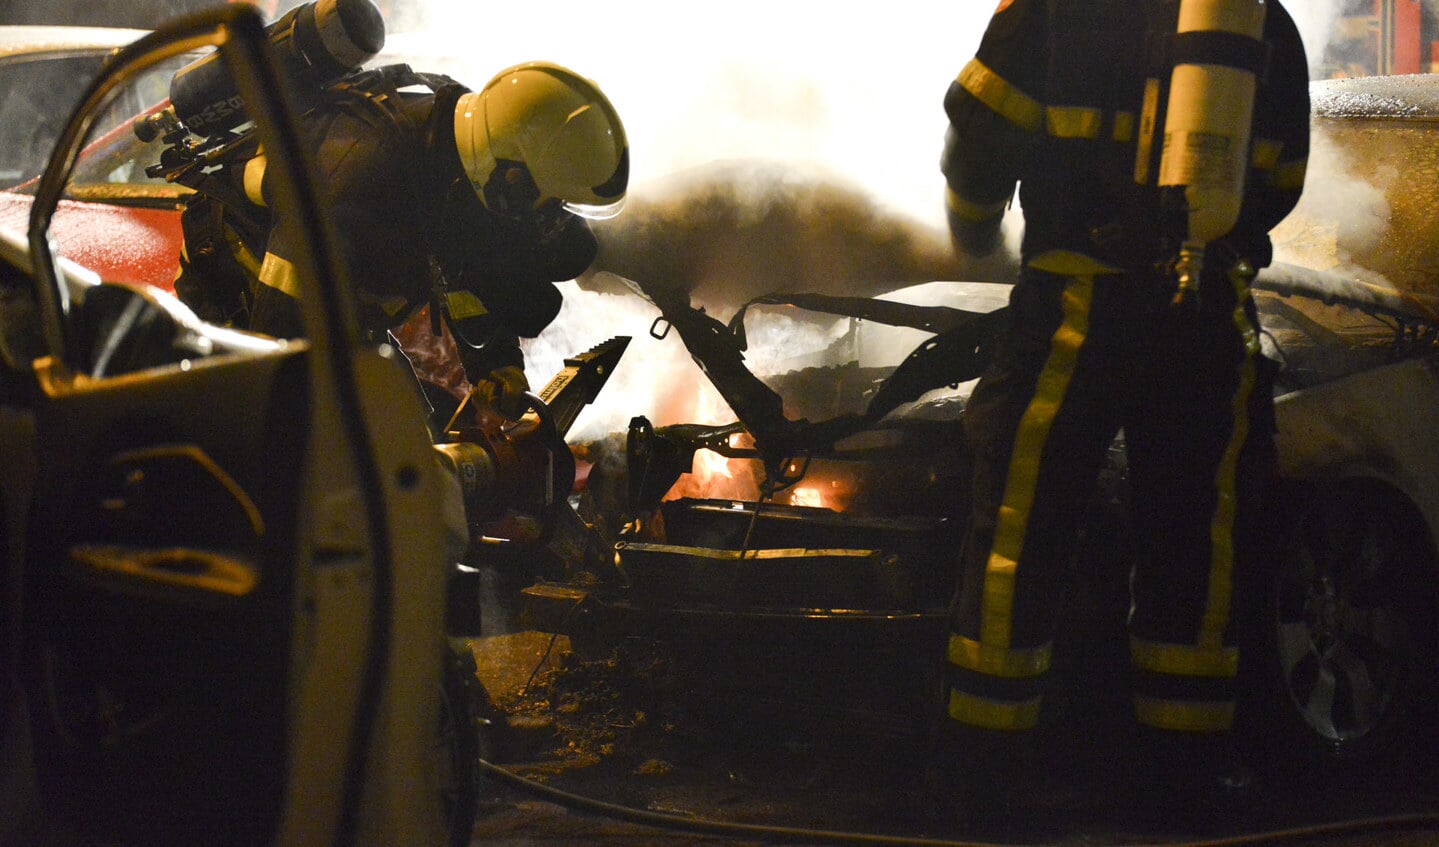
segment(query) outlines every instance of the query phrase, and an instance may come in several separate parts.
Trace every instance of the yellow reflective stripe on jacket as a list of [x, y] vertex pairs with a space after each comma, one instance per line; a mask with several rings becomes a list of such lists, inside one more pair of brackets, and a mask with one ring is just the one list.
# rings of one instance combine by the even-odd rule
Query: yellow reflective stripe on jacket
[[947, 713], [950, 718], [972, 726], [1000, 730], [1016, 730], [1031, 729], [1037, 725], [1041, 704], [1041, 697], [1018, 702], [997, 700], [975, 696], [950, 689]]
[[[258, 277], [260, 282], [297, 299], [301, 296], [297, 272], [292, 263], [272, 253], [267, 253], [261, 265]], [[362, 303], [376, 306], [392, 317], [402, 313], [408, 307], [408, 300], [398, 295], [380, 299], [360, 289], [356, 293], [356, 298]]]
[[1238, 672], [1238, 649], [1231, 647], [1210, 647], [1150, 641], [1131, 636], [1130, 643], [1130, 653], [1133, 666], [1140, 670], [1166, 675], [1214, 678], [1233, 678]]
[[445, 291], [443, 297], [447, 311], [452, 319], [459, 320], [482, 316], [488, 314], [488, 310], [480, 299], [474, 294], [465, 290]]
[[1125, 111], [1115, 113], [1112, 140], [1119, 142], [1127, 142], [1133, 140], [1136, 117], [1133, 113]]
[[[1038, 480], [1040, 456], [1073, 374], [1078, 354], [1087, 334], [1094, 279], [1090, 276], [1075, 276], [1065, 287], [1063, 295], [1063, 320], [1051, 339], [1051, 351], [1038, 379], [1035, 393], [1023, 415], [1016, 433], [995, 535], [985, 570], [979, 635], [981, 642], [990, 647], [1008, 649], [1011, 643], [1015, 576], [1027, 529]], [[1084, 260], [1080, 254], [1066, 254]], [[1037, 259], [1042, 262], [1049, 253]]]
[[[1046, 128], [1049, 135], [1058, 138], [1096, 140], [1100, 138], [1105, 114], [1102, 110], [1093, 107], [1071, 106], [1048, 106], [1045, 111], [1046, 117]], [[1115, 112], [1110, 138], [1115, 141], [1126, 142], [1132, 139], [1135, 117], [1131, 112]]]
[[947, 654], [949, 662], [959, 668], [992, 676], [1010, 678], [1033, 678], [1043, 675], [1050, 667], [1052, 654], [1052, 644], [1026, 649], [1009, 649], [991, 646], [956, 634], [950, 634]]
[[362, 304], [375, 307], [392, 319], [401, 316], [413, 306], [412, 301], [400, 295], [392, 295], [382, 298], [363, 290], [356, 290], [356, 299]]
[[969, 201], [956, 192], [953, 188], [946, 187], [946, 201], [947, 209], [961, 220], [972, 222], [978, 222], [990, 220], [1003, 214], [1009, 202], [1009, 198], [990, 204], [980, 204]]
[[1252, 143], [1251, 160], [1251, 167], [1260, 170], [1269, 171], [1275, 168], [1283, 148], [1283, 143], [1277, 140], [1260, 138], [1255, 138]]
[[1233, 726], [1235, 707], [1231, 701], [1181, 701], [1147, 697], [1136, 695], [1134, 701], [1136, 718], [1142, 724], [1163, 730], [1197, 732], [1220, 732], [1229, 730]]
[[261, 270], [261, 265], [237, 233], [227, 228], [226, 236], [235, 260], [243, 267], [247, 274], [253, 277], [258, 276]]
[[[1074, 139], [1099, 139], [1106, 112], [1095, 107], [1054, 105], [1047, 106], [1015, 87], [976, 58], [969, 61], [957, 78], [958, 83], [975, 98], [1018, 127], [1031, 132], [1043, 130], [1052, 137]], [[1135, 116], [1128, 112], [1115, 112], [1111, 138], [1116, 141], [1127, 142], [1133, 138]]]
[[298, 276], [295, 268], [292, 263], [272, 253], [266, 253], [260, 267], [258, 278], [261, 283], [297, 299], [300, 297], [300, 292]]
[[1251, 167], [1269, 174], [1269, 181], [1277, 189], [1295, 191], [1302, 189], [1307, 170], [1307, 158], [1300, 158], [1286, 161], [1282, 159], [1285, 145], [1279, 140], [1256, 138], [1252, 144]]
[[1029, 260], [1027, 265], [1032, 268], [1054, 274], [1073, 277], [1090, 277], [1121, 273], [1121, 270], [1084, 254], [1068, 250], [1051, 250], [1040, 254]]
[[1012, 85], [975, 58], [969, 61], [957, 77], [957, 82], [969, 93], [1005, 119], [1025, 130], [1032, 132], [1038, 131], [1043, 124], [1044, 112], [1042, 104]]
[[1307, 172], [1307, 158], [1277, 163], [1272, 179], [1275, 187], [1283, 190], [1294, 191], [1302, 190]]
[[1148, 185], [1150, 178], [1150, 168], [1157, 125], [1160, 88], [1160, 80], [1153, 78], [1147, 78], [1143, 96], [1137, 138], [1134, 180], [1137, 185]]
[[1097, 108], [1074, 106], [1048, 106], [1045, 110], [1047, 132], [1052, 136], [1060, 138], [1071, 138], [1094, 139], [1098, 138], [1103, 119], [1103, 113]]
[[263, 178], [266, 168], [266, 158], [262, 152], [245, 163], [242, 178], [243, 190], [246, 198], [256, 205], [264, 207], [265, 203], [262, 191]]

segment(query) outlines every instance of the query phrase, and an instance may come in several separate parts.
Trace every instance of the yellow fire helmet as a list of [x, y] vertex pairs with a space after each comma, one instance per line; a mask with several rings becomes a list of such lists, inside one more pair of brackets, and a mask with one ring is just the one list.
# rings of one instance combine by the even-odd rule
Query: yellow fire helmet
[[627, 187], [629, 168], [628, 142], [620, 119], [609, 99], [593, 82], [560, 65], [532, 61], [504, 69], [480, 90], [461, 95], [454, 111], [454, 128], [459, 156], [473, 186], [487, 209], [515, 218], [558, 204], [572, 213], [590, 218], [607, 218], [619, 213]]

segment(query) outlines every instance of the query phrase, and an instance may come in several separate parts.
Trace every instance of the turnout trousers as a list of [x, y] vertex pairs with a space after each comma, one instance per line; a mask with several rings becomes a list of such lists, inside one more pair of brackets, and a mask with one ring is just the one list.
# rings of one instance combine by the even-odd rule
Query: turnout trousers
[[1119, 271], [1077, 253], [1056, 250], [1029, 261], [1011, 295], [1011, 320], [991, 368], [978, 384], [966, 412], [966, 434], [974, 453], [973, 512], [951, 610], [946, 669], [946, 715], [963, 726], [1021, 731], [1037, 724], [1055, 637], [1060, 569], [1070, 567], [1077, 536], [1109, 447], [1122, 430], [1127, 453], [1134, 554], [1128, 626], [1135, 716], [1143, 726], [1185, 732], [1221, 732], [1231, 728], [1237, 695], [1238, 652], [1233, 618], [1235, 577], [1254, 555], [1256, 501], [1274, 463], [1271, 365], [1259, 352], [1257, 320], [1246, 275], [1217, 269], [1205, 275], [1197, 308], [1170, 306], [1172, 291], [1155, 273]]

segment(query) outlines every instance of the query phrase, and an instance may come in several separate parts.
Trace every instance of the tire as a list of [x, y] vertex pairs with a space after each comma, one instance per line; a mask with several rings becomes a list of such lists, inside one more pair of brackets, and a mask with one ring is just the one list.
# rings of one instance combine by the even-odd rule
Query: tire
[[1270, 757], [1287, 775], [1327, 780], [1355, 777], [1371, 782], [1400, 764], [1406, 743], [1419, 731], [1436, 670], [1434, 619], [1436, 588], [1435, 554], [1424, 523], [1406, 498], [1377, 480], [1350, 480], [1322, 488], [1292, 490], [1286, 498], [1284, 533], [1280, 536], [1257, 629], [1263, 643], [1269, 689], [1261, 728], [1274, 753]]
[[476, 674], [475, 662], [465, 639], [455, 639], [446, 655], [442, 685], [442, 701], [437, 739], [438, 753], [446, 768], [441, 784], [440, 797], [449, 847], [466, 847], [471, 843], [478, 806], [479, 768], [477, 762], [481, 754], [481, 735], [479, 721], [489, 699]]

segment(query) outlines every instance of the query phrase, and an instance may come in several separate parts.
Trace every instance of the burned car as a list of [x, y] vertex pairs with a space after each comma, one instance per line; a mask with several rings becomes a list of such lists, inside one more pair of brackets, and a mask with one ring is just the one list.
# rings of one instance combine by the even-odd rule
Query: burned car
[[1314, 147], [1304, 197], [1275, 235], [1277, 264], [1260, 277], [1260, 288], [1287, 297], [1261, 297], [1269, 338], [1282, 365], [1276, 403], [1282, 480], [1279, 550], [1262, 624], [1277, 685], [1272, 726], [1301, 767], [1319, 762], [1362, 778], [1377, 753], [1405, 746], [1431, 752], [1435, 691], [1439, 667], [1439, 559], [1439, 467], [1430, 448], [1434, 422], [1436, 321], [1439, 317], [1439, 281], [1434, 268], [1434, 119], [1439, 113], [1439, 76], [1418, 75], [1335, 80], [1312, 84]]
[[[30, 197], [28, 239], [6, 231], [0, 247], [0, 546], [4, 559], [3, 664], [5, 779], [0, 837], [22, 843], [467, 843], [473, 819], [473, 750], [463, 678], [446, 672], [451, 654], [443, 615], [459, 498], [456, 481], [436, 460], [408, 371], [393, 355], [360, 343], [351, 322], [347, 271], [335, 258], [261, 22], [251, 6], [233, 4], [169, 24], [119, 50], [85, 89]], [[204, 324], [168, 293], [90, 270], [57, 251], [53, 224], [79, 159], [105, 147], [103, 113], [158, 64], [213, 45], [249, 107], [274, 169], [284, 174], [277, 200], [300, 216], [309, 235], [300, 260], [306, 339], [287, 342]]]
[[[1006, 287], [987, 283], [946, 283], [923, 302], [787, 293], [763, 297], [721, 322], [674, 292], [635, 284], [661, 313], [651, 332], [680, 338], [733, 413], [658, 425], [640, 415], [605, 443], [564, 443], [578, 407], [599, 391], [625, 344], [620, 336], [572, 358], [537, 397], [530, 429], [498, 426], [459, 404], [433, 446], [462, 484], [468, 508], [469, 571], [497, 569], [516, 584], [525, 627], [568, 635], [578, 655], [598, 655], [636, 639], [664, 645], [706, 671], [711, 697], [781, 696], [799, 718], [838, 709], [918, 731], [929, 699], [953, 576], [953, 555], [966, 518], [967, 463], [960, 428], [968, 385], [983, 367]], [[1416, 400], [1395, 413], [1396, 398], [1432, 395], [1435, 312], [1412, 281], [1377, 265], [1287, 255], [1257, 282], [1272, 357], [1282, 363], [1279, 418], [1285, 495], [1273, 521], [1277, 556], [1252, 633], [1274, 684], [1264, 719], [1281, 760], [1349, 764], [1359, 773], [1414, 728], [1434, 667], [1436, 469], [1423, 447], [1429, 405]], [[14, 640], [31, 682], [43, 694], [52, 658], [71, 682], [68, 713], [46, 719], [91, 748], [77, 759], [56, 747], [44, 770], [54, 786], [94, 761], [106, 779], [78, 782], [77, 797], [89, 797], [122, 783], [117, 766], [93, 748], [149, 738], [145, 721], [199, 701], [232, 740], [255, 727], [229, 728], [215, 686], [192, 673], [242, 637], [223, 615], [194, 652], [166, 661], [158, 649], [129, 651], [129, 584], [115, 595], [83, 596], [86, 605], [122, 616], [88, 641], [68, 618], [33, 619]], [[77, 162], [51, 232], [66, 257], [102, 270], [104, 280], [169, 288], [179, 247], [178, 209], [187, 188], [141, 175], [165, 147], [120, 127]], [[225, 456], [225, 476], [254, 500], [273, 540], [249, 557], [284, 555], [299, 527], [298, 504], [274, 500], [293, 489], [319, 499], [307, 516], [328, 515], [324, 487], [299, 480], [300, 466], [274, 457], [312, 456], [332, 443], [294, 430], [305, 404], [240, 415], [261, 387], [243, 389], [204, 418], [202, 448]], [[852, 327], [835, 346], [852, 353], [864, 333], [885, 326], [922, 335], [891, 360], [840, 359], [760, 381], [747, 366], [765, 353], [751, 327], [770, 308], [838, 317]], [[148, 420], [133, 424], [126, 420], [77, 434], [75, 455], [61, 456], [59, 429], [45, 473], [83, 476], [94, 454], [111, 475], [88, 514], [106, 533], [140, 495], [125, 487], [172, 473], [168, 465], [149, 465]], [[1125, 602], [1123, 442], [1113, 448], [1075, 571], [1106, 613], [1122, 615]], [[15, 537], [32, 494], [6, 490], [8, 541], [49, 602], [74, 600], [68, 582], [50, 579]], [[217, 531], [255, 545], [249, 509], [229, 507], [226, 528], [173, 522], [205, 543], [144, 538], [166, 549], [209, 548]], [[151, 368], [120, 364], [129, 343], [87, 345], [104, 369], [88, 375], [116, 395]], [[300, 596], [294, 588], [240, 628], [288, 645], [282, 601]], [[0, 219], [24, 226], [37, 186], [0, 195]], [[325, 342], [318, 341], [256, 353], [292, 384], [299, 366], [279, 364]], [[169, 614], [167, 605], [152, 617], [156, 643], [186, 640], [167, 631], [203, 616]], [[233, 787], [236, 771], [222, 768], [209, 785], [162, 786], [204, 799]], [[135, 653], [117, 666], [145, 683], [119, 687], [92, 665]], [[397, 465], [386, 479], [418, 481], [432, 507], [427, 465]], [[42, 513], [63, 530], [71, 495], [48, 494]], [[1380, 134], [1424, 136], [1419, 119], [1395, 133], [1384, 115], [1366, 115]], [[155, 426], [183, 444], [203, 423], [166, 422]], [[97, 238], [96, 220], [114, 213], [125, 223], [116, 237]], [[229, 457], [263, 455], [265, 471], [236, 472]], [[428, 581], [403, 601], [408, 612], [437, 597]], [[182, 780], [213, 761], [203, 744], [187, 761]], [[705, 477], [717, 468], [748, 483], [722, 490]], [[4, 379], [31, 395], [29, 368], [17, 365]], [[1316, 128], [1350, 120], [1318, 102]], [[290, 454], [261, 451], [272, 432], [288, 440]], [[1298, 230], [1289, 246], [1322, 244], [1312, 228]], [[282, 660], [263, 669], [277, 685], [289, 678]], [[1401, 97], [1390, 118], [1423, 117]], [[198, 570], [198, 560], [177, 555], [168, 570]], [[186, 499], [164, 488], [152, 500], [175, 505]], [[246, 808], [263, 808], [270, 798], [241, 793]], [[95, 331], [116, 323], [96, 304]], [[144, 721], [114, 720], [116, 702]], [[198, 356], [186, 356], [191, 371], [213, 373]], [[39, 548], [51, 559], [65, 555], [57, 542]], [[250, 427], [222, 437], [236, 415]], [[470, 602], [451, 592], [458, 618]], [[279, 759], [245, 765], [253, 776]], [[199, 415], [195, 397], [174, 403]], [[1310, 186], [1331, 178], [1316, 166]], [[96, 657], [75, 672], [75, 655]], [[127, 808], [123, 791], [107, 807]]]
[[[802, 294], [759, 298], [725, 324], [669, 292], [648, 290], [661, 313], [656, 327], [679, 337], [738, 420], [654, 426], [645, 416], [635, 416], [623, 436], [588, 448], [593, 466], [577, 503], [602, 551], [570, 564], [568, 577], [543, 579], [525, 588], [522, 614], [530, 627], [565, 631], [577, 652], [594, 656], [629, 638], [671, 644], [711, 675], [727, 700], [755, 695], [755, 683], [798, 679], [814, 682], [820, 656], [862, 658], [871, 672], [842, 695], [811, 685], [802, 695], [807, 709], [821, 702], [853, 710], [878, 708], [894, 723], [917, 715], [953, 582], [953, 556], [964, 521], [967, 462], [960, 429], [964, 385], [979, 375], [1007, 291], [1003, 285], [941, 283], [922, 292], [971, 307], [920, 305], [888, 299]], [[765, 355], [762, 349], [745, 350], [745, 320], [762, 322], [769, 310], [805, 310], [852, 326], [834, 345], [852, 351], [860, 334], [873, 346], [896, 337], [931, 337], [902, 358], [803, 368], [766, 382], [753, 375], [744, 357]]]
[[[878, 714], [917, 730], [924, 721], [954, 576], [954, 555], [966, 516], [966, 456], [959, 425], [969, 382], [983, 370], [990, 334], [1005, 297], [976, 284], [957, 284], [946, 299], [920, 306], [815, 293], [764, 296], [721, 320], [670, 291], [634, 282], [661, 312], [655, 330], [676, 332], [738, 420], [657, 425], [636, 416], [624, 438], [622, 468], [612, 476], [591, 471], [580, 511], [602, 531], [601, 553], [523, 589], [528, 626], [569, 635], [576, 651], [593, 656], [635, 637], [668, 645], [715, 680], [706, 696], [803, 698], [802, 715], [848, 701], [871, 720]], [[1315, 156], [1304, 202], [1276, 236], [1280, 259], [1254, 283], [1269, 357], [1279, 364], [1276, 399], [1280, 460], [1271, 513], [1269, 569], [1244, 585], [1246, 669], [1257, 690], [1246, 729], [1288, 777], [1368, 779], [1421, 746], [1407, 743], [1432, 730], [1439, 647], [1435, 621], [1439, 600], [1439, 467], [1427, 445], [1434, 421], [1439, 304], [1428, 250], [1433, 174], [1434, 77], [1315, 83]], [[931, 333], [900, 365], [868, 369], [849, 359], [760, 381], [746, 364], [766, 354], [746, 348], [746, 314], [771, 306], [848, 316], [867, 325], [891, 323]], [[1127, 607], [1123, 437], [1111, 450], [1074, 570], [1101, 612], [1120, 622]], [[712, 495], [703, 483], [717, 456], [752, 473], [748, 494]], [[1391, 227], [1376, 232], [1335, 198], [1367, 173], [1358, 210]], [[849, 397], [848, 408], [804, 405], [819, 385], [825, 398]]]
[[1271, 569], [1254, 589], [1258, 602], [1251, 634], [1266, 661], [1267, 697], [1260, 702], [1262, 738], [1292, 775], [1372, 778], [1377, 764], [1407, 752], [1429, 753], [1422, 734], [1433, 730], [1433, 694], [1439, 667], [1435, 611], [1439, 604], [1439, 561], [1436, 557], [1435, 464], [1426, 447], [1435, 398], [1437, 313], [1427, 298], [1400, 293], [1376, 278], [1327, 275], [1282, 263], [1261, 274], [1256, 295], [1272, 354], [1281, 362], [1276, 401], [1280, 479], [1273, 499]]

